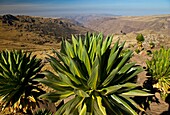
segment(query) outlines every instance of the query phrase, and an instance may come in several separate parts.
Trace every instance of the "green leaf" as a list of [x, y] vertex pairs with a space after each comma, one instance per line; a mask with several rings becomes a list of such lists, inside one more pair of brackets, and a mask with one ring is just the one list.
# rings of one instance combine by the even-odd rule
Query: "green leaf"
[[57, 88], [58, 90], [60, 86], [62, 90], [62, 87], [64, 90], [64, 87], [68, 87], [71, 86], [65, 83], [60, 80], [61, 81], [57, 80], [59, 81], [50, 79], [47, 80], [45, 79], [37, 79], [34, 81], [37, 81], [42, 83], [48, 86], [57, 90]]
[[132, 115], [137, 115], [137, 114], [127, 103], [117, 96], [113, 94], [112, 93], [111, 98], [121, 105], [123, 105], [123, 107], [119, 106], [123, 109], [127, 109], [130, 113], [131, 112]]
[[79, 78], [80, 78], [84, 80], [86, 80], [86, 79], [82, 74], [81, 70], [79, 69], [80, 67], [79, 68], [78, 63], [74, 62], [71, 58], [70, 61], [70, 66], [69, 66], [71, 71], [75, 77], [76, 74]]
[[90, 55], [90, 59], [93, 66], [95, 55], [96, 55], [97, 45], [97, 40], [94, 36], [91, 44], [90, 43], [91, 49], [90, 47], [90, 52], [88, 52]]
[[112, 37], [108, 36], [107, 36], [102, 45], [101, 51], [101, 55], [103, 55], [105, 52], [110, 46], [112, 42], [113, 37], [111, 36]]
[[138, 109], [141, 111], [146, 111], [141, 107], [132, 99], [128, 96], [125, 96], [123, 97], [127, 100]]
[[65, 41], [63, 38], [61, 44], [61, 48], [60, 52], [64, 54], [66, 54], [66, 50], [65, 52], [66, 49], [65, 44], [66, 46]]
[[109, 58], [106, 70], [107, 71], [107, 75], [109, 73], [113, 65], [116, 61], [119, 55], [119, 48], [116, 52], [109, 56]]
[[66, 103], [59, 108], [55, 114], [56, 115], [64, 115], [65, 112], [67, 108], [69, 108], [71, 104], [74, 100], [75, 99], [72, 99]]
[[139, 85], [132, 83], [124, 83], [126, 84], [118, 85], [111, 86], [104, 88], [103, 87], [100, 91], [104, 92], [104, 95], [108, 95], [112, 94], [116, 92], [122, 88], [127, 88], [125, 87], [131, 88], [135, 88], [139, 86]]
[[139, 90], [130, 90], [130, 91], [122, 93], [121, 94], [121, 95], [130, 96], [153, 96], [154, 94], [149, 93], [145, 91]]
[[70, 78], [66, 76], [66, 75], [59, 72], [58, 73], [58, 74], [60, 78], [61, 81], [67, 84], [71, 87], [73, 88], [77, 88], [75, 84], [70, 81], [72, 80], [68, 79]]
[[84, 91], [80, 89], [75, 89], [74, 91], [76, 95], [80, 96], [81, 97], [85, 97], [83, 98], [88, 97], [89, 97], [89, 94]]
[[107, 86], [114, 78], [118, 71], [117, 68], [115, 69], [113, 69], [109, 75], [104, 81], [102, 84], [103, 87]]
[[84, 98], [77, 96], [71, 100], [74, 100], [66, 110], [65, 112], [67, 115], [74, 114], [74, 113], [78, 108], [81, 104], [82, 106], [82, 103], [84, 99]]
[[76, 57], [75, 56], [73, 46], [67, 41], [65, 42], [66, 46], [65, 44], [67, 50], [65, 50], [68, 56], [70, 56], [72, 58]]
[[40, 73], [44, 75], [49, 79], [59, 80], [59, 77], [55, 75], [55, 74], [50, 71], [47, 70]]
[[125, 55], [121, 61], [117, 66], [118, 70], [129, 60], [131, 55], [132, 55], [132, 51], [129, 52]]
[[50, 63], [54, 70], [57, 71], [66, 71], [67, 70], [66, 67], [65, 67], [55, 58], [49, 55], [50, 59]]
[[[105, 108], [108, 110], [110, 110], [110, 114], [111, 113], [115, 115], [121, 115], [122, 114], [120, 110], [115, 106], [114, 107], [112, 102], [111, 104], [108, 99], [106, 97], [102, 97], [103, 101], [105, 105]], [[115, 110], [115, 108], [116, 108], [116, 109]]]
[[89, 77], [91, 74], [91, 65], [90, 60], [85, 47], [83, 47], [82, 52], [82, 60], [84, 63], [88, 72]]
[[60, 53], [56, 51], [53, 49], [52, 50], [61, 62], [68, 63], [67, 58], [66, 60], [66, 55], [64, 53]]
[[101, 110], [102, 115], [108, 115], [106, 113], [106, 109], [105, 108], [102, 104], [102, 98], [100, 96], [96, 96], [97, 100], [97, 102], [100, 112]]
[[66, 71], [63, 71], [63, 75], [64, 73], [69, 79], [70, 77], [70, 81], [71, 80], [78, 85], [81, 84], [82, 84], [79, 79], [78, 79], [70, 73]]
[[113, 93], [122, 88], [122, 85], [113, 85], [115, 86], [111, 86], [104, 88], [102, 88], [102, 90], [99, 91], [104, 93], [104, 95], [108, 95]]
[[129, 77], [127, 77], [120, 81], [120, 83], [123, 83], [129, 80], [135, 76], [139, 73], [143, 71], [144, 70], [140, 67], [135, 67], [137, 68], [134, 67], [132, 68], [131, 68], [127, 74], [130, 73], [129, 76], [127, 75]]
[[78, 42], [76, 38], [75, 39], [74, 35], [72, 35], [72, 41], [75, 54], [77, 57], [77, 52]]
[[4, 70], [3, 71], [9, 72], [8, 67], [8, 66], [2, 63], [0, 63], [0, 67]]
[[90, 77], [87, 82], [87, 83], [89, 87], [90, 88], [94, 90], [96, 89], [98, 84], [100, 81], [99, 82], [100, 78], [99, 80], [100, 76], [99, 77], [100, 73], [98, 72], [100, 72], [99, 67], [98, 63], [99, 65], [99, 60], [97, 56], [94, 63], [94, 64], [92, 68], [92, 73]]
[[123, 74], [133, 67], [135, 64], [136, 63], [128, 63], [124, 65], [119, 72], [119, 74]]
[[96, 56], [97, 54], [100, 58], [101, 56], [101, 49], [102, 45], [101, 47], [102, 43], [102, 39], [100, 39], [97, 44], [96, 52]]
[[87, 113], [87, 106], [85, 102], [83, 105], [83, 107], [80, 112], [79, 115], [87, 115], [86, 111]]
[[61, 93], [54, 92], [43, 94], [38, 98], [40, 98], [49, 100], [51, 102], [56, 102], [62, 99], [64, 99], [74, 94], [74, 92], [70, 91], [63, 91], [62, 93], [60, 92]]
[[78, 48], [77, 51], [78, 49], [77, 53], [80, 60], [82, 60], [82, 50], [83, 46], [82, 39], [80, 37], [79, 40]]
[[[132, 69], [135, 64], [136, 63], [128, 63], [124, 65], [118, 73], [120, 75], [117, 75], [117, 78], [116, 76], [113, 83], [115, 83], [121, 79], [124, 79], [122, 80], [127, 79], [128, 80], [134, 76], [130, 77], [129, 77], [127, 73], [129, 73], [130, 69]], [[126, 74], [126, 79], [125, 77]], [[139, 70], [139, 72], [140, 72], [140, 71]]]

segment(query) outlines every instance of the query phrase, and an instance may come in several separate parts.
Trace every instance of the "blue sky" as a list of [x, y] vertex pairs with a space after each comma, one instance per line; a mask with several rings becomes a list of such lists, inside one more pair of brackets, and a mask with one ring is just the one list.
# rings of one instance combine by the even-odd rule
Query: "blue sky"
[[50, 17], [67, 15], [82, 14], [104, 14], [125, 15], [153, 15], [166, 14], [170, 14], [170, 0], [0, 0], [0, 15], [9, 13], [14, 14], [28, 15], [43, 16]]

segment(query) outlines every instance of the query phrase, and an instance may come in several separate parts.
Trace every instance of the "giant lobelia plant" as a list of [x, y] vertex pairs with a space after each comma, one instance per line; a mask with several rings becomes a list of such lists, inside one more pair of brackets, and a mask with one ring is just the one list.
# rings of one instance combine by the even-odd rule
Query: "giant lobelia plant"
[[148, 96], [152, 95], [141, 89], [141, 87], [134, 82], [133, 83], [133, 79], [136, 75], [142, 71], [141, 67], [135, 65], [135, 63], [130, 63], [129, 60], [132, 55], [132, 51], [128, 51], [121, 55], [122, 50], [124, 46], [125, 42], [120, 45], [118, 40], [111, 48], [112, 37], [108, 36], [105, 40], [102, 34], [97, 35], [95, 34], [87, 34], [83, 40], [80, 36], [72, 36], [72, 41], [71, 43], [66, 40], [63, 40], [61, 46], [61, 52], [54, 51], [56, 56], [49, 56], [49, 60], [51, 65], [56, 73], [53, 73], [47, 70], [43, 72], [47, 79], [40, 79], [36, 80], [54, 89], [55, 92], [48, 93], [41, 96], [41, 98], [45, 98], [54, 102], [60, 100], [65, 99], [71, 96], [73, 97], [56, 111], [56, 115], [71, 115], [69, 114], [78, 115], [76, 114], [85, 115], [90, 115], [94, 114], [98, 115], [115, 114], [133, 114], [133, 115], [137, 114], [135, 109], [138, 109], [144, 111], [133, 99], [132, 97], [137, 96]]
[[169, 94], [170, 94], [170, 65], [170, 49], [161, 48], [160, 50], [157, 50], [153, 52], [153, 56], [151, 60], [147, 60], [146, 62], [147, 66], [147, 69], [148, 75], [152, 76], [149, 78], [151, 82], [151, 85], [153, 85], [153, 87], [159, 90], [162, 98], [162, 99], [166, 100], [165, 99], [168, 95]]
[[40, 59], [37, 59], [35, 55], [31, 57], [31, 53], [25, 52], [20, 50], [16, 50], [10, 51], [7, 50], [5, 51], [0, 52], [0, 98], [2, 102], [3, 108], [9, 107], [12, 113], [13, 112], [17, 112], [32, 113], [32, 109], [36, 106], [36, 100], [38, 99], [37, 97], [43, 93], [42, 90], [37, 87], [38, 82], [34, 81], [33, 80], [37, 78], [41, 78], [42, 76], [38, 74], [43, 66]]

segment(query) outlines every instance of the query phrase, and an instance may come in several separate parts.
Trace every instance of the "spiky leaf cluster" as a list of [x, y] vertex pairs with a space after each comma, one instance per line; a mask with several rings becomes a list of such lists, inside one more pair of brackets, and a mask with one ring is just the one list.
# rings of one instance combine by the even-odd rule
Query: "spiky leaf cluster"
[[159, 89], [162, 93], [162, 95], [163, 97], [167, 95], [169, 93], [170, 93], [169, 91], [170, 87], [170, 49], [166, 49], [162, 48], [159, 50], [157, 50], [153, 52], [153, 56], [151, 60], [149, 60], [145, 63], [147, 63], [147, 68], [148, 68], [147, 70], [149, 74], [155, 82], [154, 81], [154, 86]]
[[123, 55], [121, 53], [125, 42], [119, 45], [119, 41], [116, 42], [113, 47], [111, 47], [112, 41], [112, 36], [108, 36], [105, 40], [102, 34], [97, 35], [95, 34], [87, 34], [83, 40], [80, 36], [72, 36], [72, 41], [71, 43], [66, 40], [63, 40], [61, 46], [61, 52], [54, 51], [56, 56], [56, 57], [49, 56], [50, 63], [56, 73], [48, 71], [43, 72], [44, 75], [46, 75], [47, 79], [39, 79], [39, 81], [56, 90], [57, 91], [49, 93], [41, 96], [43, 98], [45, 98], [55, 102], [55, 101], [68, 98], [68, 97], [72, 96], [74, 97], [58, 109], [56, 115], [61, 115], [63, 114], [68, 115], [72, 114], [77, 115], [77, 114], [84, 115], [90, 115], [95, 114], [99, 115], [114, 114], [137, 114], [134, 109], [138, 109], [143, 110], [143, 109], [139, 107], [131, 97], [138, 96], [147, 96], [151, 94], [139, 89], [138, 85], [132, 82], [132, 79], [142, 70], [139, 66], [135, 66], [135, 63], [130, 63], [129, 60], [132, 54], [131, 51], [124, 52]]
[[36, 86], [38, 82], [33, 81], [34, 79], [39, 78], [41, 77], [36, 74], [41, 71], [41, 69], [43, 66], [40, 59], [37, 59], [35, 55], [31, 57], [31, 53], [28, 53], [20, 50], [20, 51], [15, 50], [11, 51], [5, 50], [7, 51], [4, 51], [0, 52], [0, 97], [3, 103], [4, 107], [11, 106], [14, 111], [19, 110], [23, 110], [23, 112], [26, 112], [29, 107], [31, 107], [30, 102], [35, 102], [37, 97], [41, 90]]

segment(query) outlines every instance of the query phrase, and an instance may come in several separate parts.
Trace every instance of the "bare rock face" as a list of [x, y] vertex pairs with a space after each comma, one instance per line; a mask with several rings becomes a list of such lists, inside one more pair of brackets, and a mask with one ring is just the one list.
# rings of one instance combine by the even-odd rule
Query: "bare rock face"
[[20, 20], [16, 17], [10, 14], [6, 14], [8, 15], [3, 15], [2, 18], [2, 23], [5, 23], [9, 25], [13, 25], [14, 20], [15, 21], [16, 21]]

